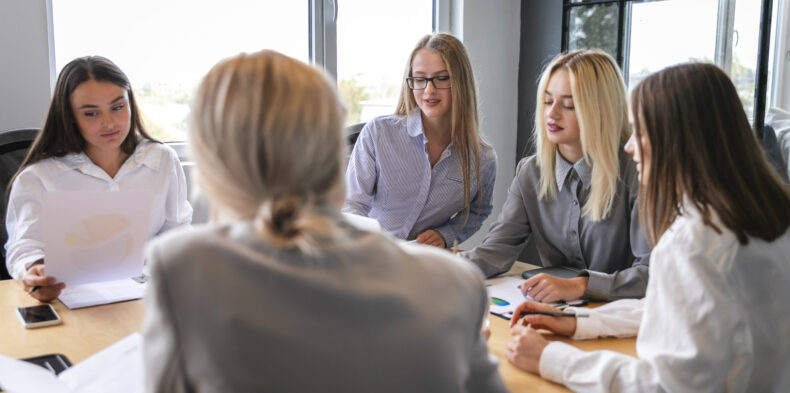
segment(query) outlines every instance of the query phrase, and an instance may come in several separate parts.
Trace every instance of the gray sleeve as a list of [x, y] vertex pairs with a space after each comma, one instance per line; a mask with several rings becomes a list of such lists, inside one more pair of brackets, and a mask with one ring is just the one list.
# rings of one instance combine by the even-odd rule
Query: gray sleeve
[[146, 392], [171, 392], [178, 393], [191, 391], [183, 375], [183, 362], [180, 352], [176, 323], [173, 318], [172, 307], [167, 291], [166, 274], [158, 262], [155, 247], [150, 247], [147, 253], [146, 261], [151, 265], [151, 276], [144, 300], [146, 308], [146, 317], [143, 329], [144, 338], [143, 353], [145, 368], [145, 384]]
[[482, 244], [470, 251], [459, 254], [471, 261], [481, 269], [486, 277], [490, 277], [509, 271], [526, 244], [531, 232], [531, 228], [524, 204], [523, 192], [520, 182], [523, 164], [527, 161], [522, 160], [517, 169], [516, 174], [509, 188], [507, 197], [497, 221], [492, 225]]
[[[583, 271], [590, 277], [583, 297], [595, 300], [604, 300], [608, 301], [626, 298], [644, 298], [648, 280], [649, 264], [651, 249], [644, 237], [641, 228], [639, 219], [637, 198], [638, 192], [638, 184], [635, 177], [625, 180], [630, 184], [627, 188], [629, 194], [627, 199], [631, 210], [630, 225], [628, 234], [632, 253], [634, 257], [631, 267], [610, 274], [587, 270]], [[622, 236], [626, 235], [624, 230]]]

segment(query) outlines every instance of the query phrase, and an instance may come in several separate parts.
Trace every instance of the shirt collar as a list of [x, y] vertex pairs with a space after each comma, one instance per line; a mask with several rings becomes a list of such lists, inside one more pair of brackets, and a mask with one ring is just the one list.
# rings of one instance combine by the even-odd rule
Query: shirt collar
[[591, 184], [591, 174], [592, 170], [584, 157], [580, 158], [576, 163], [572, 164], [563, 158], [559, 152], [556, 152], [555, 157], [555, 177], [558, 189], [561, 190], [564, 186], [565, 182], [569, 175], [571, 169], [574, 169], [583, 184], [584, 188], [589, 188]]
[[[122, 166], [130, 166], [134, 168], [144, 165], [156, 171], [160, 171], [161, 161], [161, 155], [147, 153], [158, 143], [142, 138], [138, 143], [133, 153]], [[92, 167], [97, 167], [84, 152], [71, 153], [61, 157], [53, 157], [57, 168], [61, 171], [66, 171], [75, 169], [79, 169], [86, 173], [90, 173]]]
[[424, 132], [420, 110], [417, 108], [410, 113], [407, 118], [406, 130], [409, 136], [413, 137], [424, 136]]

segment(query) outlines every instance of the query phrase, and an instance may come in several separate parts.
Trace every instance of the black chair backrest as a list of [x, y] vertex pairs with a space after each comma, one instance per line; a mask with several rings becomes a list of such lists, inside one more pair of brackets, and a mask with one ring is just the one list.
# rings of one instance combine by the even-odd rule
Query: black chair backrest
[[780, 176], [786, 183], [790, 184], [786, 167], [776, 135], [776, 134], [772, 126], [766, 124], [763, 129], [761, 144], [767, 156], [768, 160], [777, 171]]
[[0, 248], [2, 251], [2, 260], [0, 264], [0, 280], [11, 278], [6, 269], [5, 258], [5, 244], [8, 237], [5, 225], [6, 209], [6, 204], [5, 193], [11, 179], [19, 168], [27, 153], [30, 146], [38, 133], [39, 129], [13, 129], [0, 132], [0, 190], [2, 190], [2, 195], [0, 205], [0, 224], [2, 224], [2, 230], [0, 230]]
[[349, 152], [353, 149], [360, 132], [366, 123], [358, 123], [345, 127], [345, 131], [348, 138], [349, 146]]

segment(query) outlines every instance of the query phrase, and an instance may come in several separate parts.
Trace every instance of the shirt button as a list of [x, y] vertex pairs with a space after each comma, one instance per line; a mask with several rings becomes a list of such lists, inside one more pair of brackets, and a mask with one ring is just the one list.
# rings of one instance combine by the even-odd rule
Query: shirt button
[[573, 200], [572, 204], [575, 206], [578, 205], [578, 201], [577, 200]]
[[571, 235], [576, 236], [577, 233], [576, 230], [572, 230], [571, 233]]

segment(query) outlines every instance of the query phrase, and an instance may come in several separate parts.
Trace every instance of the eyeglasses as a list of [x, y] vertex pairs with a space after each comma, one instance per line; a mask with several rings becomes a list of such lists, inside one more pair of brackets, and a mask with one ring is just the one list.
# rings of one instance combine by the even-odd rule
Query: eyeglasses
[[431, 82], [436, 89], [449, 89], [451, 86], [450, 76], [436, 76], [431, 78], [421, 77], [407, 77], [406, 80], [408, 87], [413, 90], [422, 90], [427, 88], [428, 82]]

